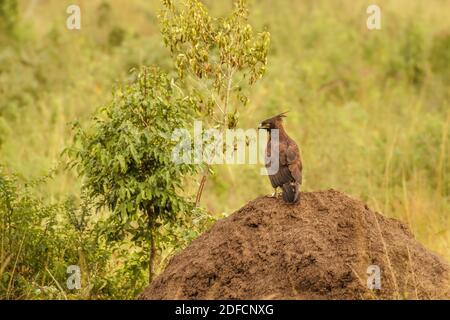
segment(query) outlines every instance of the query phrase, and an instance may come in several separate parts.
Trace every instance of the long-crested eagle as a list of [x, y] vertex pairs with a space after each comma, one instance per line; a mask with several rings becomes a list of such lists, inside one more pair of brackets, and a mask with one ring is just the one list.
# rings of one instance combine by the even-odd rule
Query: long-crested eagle
[[[283, 113], [261, 122], [259, 128], [262, 129], [268, 130], [269, 136], [266, 151], [266, 166], [271, 184], [275, 190], [274, 195], [276, 198], [276, 192], [278, 187], [281, 187], [283, 200], [287, 203], [296, 203], [300, 197], [299, 189], [302, 182], [302, 164], [299, 149], [295, 141], [288, 136], [282, 124], [285, 113]], [[272, 141], [276, 136], [273, 130], [278, 130], [279, 145], [278, 152], [278, 170], [273, 171], [269, 170], [273, 163], [271, 156], [276, 157], [275, 151], [272, 150]]]

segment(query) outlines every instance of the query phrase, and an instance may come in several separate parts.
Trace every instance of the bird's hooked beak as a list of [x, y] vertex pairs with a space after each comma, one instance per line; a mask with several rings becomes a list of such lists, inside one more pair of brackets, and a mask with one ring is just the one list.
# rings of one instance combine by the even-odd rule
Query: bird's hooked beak
[[259, 125], [258, 129], [261, 129], [266, 130], [270, 129], [270, 124], [266, 122], [261, 122]]

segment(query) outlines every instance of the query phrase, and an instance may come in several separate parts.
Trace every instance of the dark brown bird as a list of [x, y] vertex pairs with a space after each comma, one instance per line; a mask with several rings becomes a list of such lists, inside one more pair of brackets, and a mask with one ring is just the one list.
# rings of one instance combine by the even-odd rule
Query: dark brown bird
[[[276, 197], [277, 188], [282, 187], [282, 197], [285, 202], [290, 203], [294, 203], [298, 201], [300, 197], [299, 190], [302, 180], [302, 164], [299, 149], [294, 140], [289, 137], [284, 128], [282, 122], [286, 112], [262, 121], [258, 128], [268, 130], [269, 136], [266, 151], [266, 168], [268, 168], [269, 178], [271, 182], [272, 186], [275, 190], [274, 196]], [[272, 164], [270, 159], [272, 153], [271, 149], [272, 135], [274, 129], [278, 129], [279, 141], [279, 152], [278, 156], [279, 160], [279, 169], [272, 174], [269, 170]]]

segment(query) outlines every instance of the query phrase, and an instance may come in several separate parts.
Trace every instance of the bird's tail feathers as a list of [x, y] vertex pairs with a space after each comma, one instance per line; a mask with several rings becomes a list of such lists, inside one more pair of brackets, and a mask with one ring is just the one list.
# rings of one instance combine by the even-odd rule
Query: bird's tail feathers
[[300, 196], [299, 191], [299, 185], [298, 183], [290, 182], [292, 183], [287, 183], [283, 184], [282, 189], [282, 197], [285, 202], [290, 203], [295, 203], [299, 200]]

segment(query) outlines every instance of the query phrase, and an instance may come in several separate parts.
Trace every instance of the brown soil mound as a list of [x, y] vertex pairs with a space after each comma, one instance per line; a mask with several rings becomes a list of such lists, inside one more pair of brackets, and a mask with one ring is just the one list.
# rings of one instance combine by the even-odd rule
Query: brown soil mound
[[[387, 218], [371, 210], [363, 203], [334, 190], [302, 193], [300, 203], [294, 205], [284, 204], [281, 199], [266, 197], [258, 198], [227, 218], [217, 222], [213, 228], [194, 241], [183, 251], [173, 257], [163, 274], [156, 278], [139, 299], [392, 299], [399, 298], [420, 299], [449, 298], [449, 266], [440, 258], [427, 250], [416, 241], [406, 226], [396, 220]], [[367, 286], [368, 265], [379, 265], [381, 272], [381, 290], [369, 290]]]

